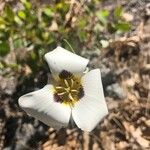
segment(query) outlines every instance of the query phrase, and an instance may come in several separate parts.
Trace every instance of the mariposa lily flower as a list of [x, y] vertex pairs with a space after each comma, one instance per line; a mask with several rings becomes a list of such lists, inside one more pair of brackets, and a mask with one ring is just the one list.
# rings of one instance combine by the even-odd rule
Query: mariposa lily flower
[[79, 128], [85, 131], [89, 131], [93, 130], [103, 117], [108, 114], [108, 111], [103, 92], [101, 77], [99, 69], [95, 69], [85, 73], [86, 68], [89, 60], [68, 51], [61, 47], [58, 47], [51, 52], [45, 54], [45, 58], [49, 66], [51, 71], [54, 78], [51, 84], [47, 85], [41, 89], [24, 95], [19, 98], [19, 104], [22, 109], [29, 114], [47, 125], [55, 128], [59, 128], [64, 127], [68, 125], [70, 119], [73, 118], [74, 121]]

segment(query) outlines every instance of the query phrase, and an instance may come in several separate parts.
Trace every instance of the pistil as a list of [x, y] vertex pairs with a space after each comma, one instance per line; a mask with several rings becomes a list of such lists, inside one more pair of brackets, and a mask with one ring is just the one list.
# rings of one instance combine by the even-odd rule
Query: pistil
[[[60, 78], [56, 84], [54, 84], [55, 94], [54, 99], [57, 98], [57, 100], [55, 101], [62, 103], [68, 104], [72, 106], [74, 106], [74, 103], [78, 101], [79, 101], [79, 100], [84, 93], [83, 90], [81, 83], [81, 79], [72, 75], [73, 76], [69, 76], [69, 78]], [[59, 84], [58, 86], [56, 85]]]

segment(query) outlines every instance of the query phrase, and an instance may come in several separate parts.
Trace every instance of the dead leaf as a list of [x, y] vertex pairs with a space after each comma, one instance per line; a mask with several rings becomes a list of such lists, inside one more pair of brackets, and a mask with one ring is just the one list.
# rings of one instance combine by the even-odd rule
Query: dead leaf
[[123, 124], [127, 132], [129, 132], [131, 135], [135, 140], [138, 144], [145, 148], [148, 148], [150, 145], [149, 141], [143, 138], [142, 135], [141, 129], [139, 128], [140, 127], [136, 128], [132, 125], [127, 122], [123, 122]]
[[128, 22], [132, 21], [134, 17], [133, 16], [133, 15], [128, 13], [124, 13], [123, 12], [122, 17]]

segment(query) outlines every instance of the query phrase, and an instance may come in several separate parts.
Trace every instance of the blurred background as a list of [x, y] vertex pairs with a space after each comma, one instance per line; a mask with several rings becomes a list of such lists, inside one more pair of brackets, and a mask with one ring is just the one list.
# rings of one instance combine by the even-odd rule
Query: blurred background
[[[149, 113], [150, 109], [149, 97], [150, 83], [150, 1], [148, 0], [42, 0], [0, 0], [0, 150], [94, 150], [146, 150], [150, 149], [150, 117]], [[22, 95], [29, 92], [43, 87], [48, 81], [50, 74], [48, 66], [43, 58], [44, 54], [52, 50], [59, 45], [71, 51], [70, 44], [77, 54], [90, 59], [89, 68], [100, 68], [102, 76], [103, 86], [107, 103], [109, 108], [109, 113], [99, 124], [94, 131], [90, 133], [86, 133], [76, 128], [69, 128], [57, 131], [47, 126], [24, 113], [18, 106], [18, 98]]]

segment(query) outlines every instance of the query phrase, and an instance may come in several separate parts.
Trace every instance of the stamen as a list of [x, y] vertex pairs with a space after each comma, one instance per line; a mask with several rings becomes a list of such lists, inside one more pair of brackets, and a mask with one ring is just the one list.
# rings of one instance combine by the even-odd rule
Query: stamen
[[68, 86], [69, 88], [69, 84], [67, 80], [65, 78], [64, 82], [67, 88]]
[[54, 88], [58, 89], [64, 89], [64, 87], [58, 86]]
[[71, 100], [74, 101], [73, 97], [72, 96], [70, 92], [69, 95], [68, 95]]
[[56, 102], [67, 104], [73, 107], [75, 103], [76, 102], [80, 100], [84, 95], [84, 90], [81, 84], [81, 81], [79, 77], [74, 76], [68, 72], [64, 70], [65, 71], [62, 71], [60, 75], [61, 77], [58, 81], [58, 85], [57, 82], [55, 87], [54, 85], [55, 90], [54, 99]]
[[67, 93], [68, 92], [61, 92], [63, 93], [58, 93], [59, 96], [61, 96]]
[[71, 87], [73, 87], [74, 83], [73, 79], [71, 79]]
[[74, 89], [72, 89], [71, 92], [76, 92], [77, 94], [78, 91]]

